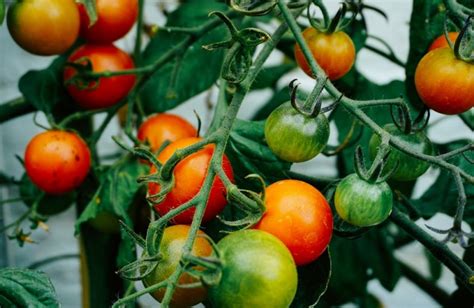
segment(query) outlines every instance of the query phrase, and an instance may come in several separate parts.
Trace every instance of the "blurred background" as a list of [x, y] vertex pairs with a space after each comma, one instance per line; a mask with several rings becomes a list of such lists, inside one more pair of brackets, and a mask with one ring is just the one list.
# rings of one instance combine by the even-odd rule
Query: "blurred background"
[[[81, 307], [81, 291], [78, 254], [79, 248], [77, 239], [73, 236], [73, 227], [76, 215], [74, 206], [67, 211], [48, 220], [49, 232], [38, 229], [31, 236], [37, 243], [19, 247], [16, 242], [6, 240], [5, 234], [0, 234], [0, 267], [9, 266], [27, 267], [39, 261], [56, 256], [67, 256], [67, 258], [38, 267], [50, 276], [58, 294], [59, 300], [63, 307]], [[411, 0], [367, 0], [366, 3], [380, 8], [389, 15], [389, 21], [369, 11], [367, 17], [369, 33], [384, 38], [395, 51], [399, 59], [406, 60], [408, 53], [409, 29], [408, 24], [411, 12]], [[27, 70], [44, 68], [49, 64], [52, 58], [31, 55], [17, 46], [11, 38], [5, 24], [0, 29], [0, 97], [2, 102], [18, 97], [17, 81]], [[31, 114], [0, 124], [0, 170], [19, 179], [24, 172], [15, 155], [22, 157], [26, 145], [31, 138], [43, 130], [34, 124]], [[376, 282], [370, 282], [370, 292], [376, 295], [385, 307], [436, 307], [437, 303], [406, 279], [402, 279], [392, 293], [388, 293]], [[404, 79], [404, 72], [401, 68], [364, 48], [357, 56], [356, 68], [370, 79], [383, 84], [395, 79]], [[464, 137], [472, 137], [472, 133], [463, 125], [457, 117], [443, 117], [433, 112], [430, 123], [435, 123], [429, 133], [429, 137], [436, 142], [443, 142]], [[197, 111], [205, 122], [209, 120], [208, 100], [215, 103], [216, 88], [209, 92], [203, 93], [170, 112], [181, 115], [196, 123], [193, 110]], [[336, 176], [335, 158], [318, 157], [307, 163], [295, 164], [293, 168], [312, 176]], [[428, 266], [422, 247], [417, 244], [411, 244], [397, 251], [397, 257], [424, 273], [428, 274]], [[263, 90], [247, 96], [239, 115], [240, 118], [250, 118], [271, 95], [270, 90]], [[146, 0], [145, 22], [162, 25], [165, 19], [159, 10], [160, 6], [173, 7], [175, 1]], [[118, 122], [113, 121], [100, 141], [99, 151], [101, 155], [111, 154], [117, 151], [117, 145], [111, 140], [111, 136], [120, 134]], [[8, 224], [24, 212], [26, 207], [21, 203], [10, 203], [0, 207], [0, 226]], [[427, 223], [441, 229], [451, 227], [452, 218], [444, 215], [438, 215], [429, 221], [417, 221], [423, 229]], [[436, 178], [437, 172], [431, 169], [418, 181], [415, 191], [415, 197], [420, 195]], [[282, 86], [297, 77], [304, 88], [310, 89], [312, 85], [311, 80], [299, 70], [294, 70], [281, 80]], [[443, 273], [438, 285], [450, 292], [456, 289], [453, 275], [444, 268]], [[127, 51], [132, 51], [134, 30], [127, 36], [115, 44]], [[0, 199], [4, 200], [16, 197], [18, 193], [16, 189], [4, 189], [0, 189]], [[141, 300], [145, 307], [157, 306], [150, 296], [144, 296]], [[325, 1], [332, 14], [337, 10], [339, 1]], [[281, 55], [275, 54], [269, 61], [273, 63], [283, 60]], [[458, 245], [448, 245], [459, 255], [461, 251]], [[332, 133], [330, 143], [335, 144], [337, 136]], [[46, 123], [40, 115], [39, 122]], [[101, 118], [100, 114], [95, 120], [99, 122]]]

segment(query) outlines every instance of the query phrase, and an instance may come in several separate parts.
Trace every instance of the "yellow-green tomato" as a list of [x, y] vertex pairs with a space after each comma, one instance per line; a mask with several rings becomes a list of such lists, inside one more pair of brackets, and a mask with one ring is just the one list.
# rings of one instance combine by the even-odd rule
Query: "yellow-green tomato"
[[265, 124], [265, 138], [268, 145], [274, 154], [283, 160], [290, 162], [303, 162], [312, 159], [322, 151], [326, 145], [329, 137], [329, 124], [327, 119], [322, 112], [316, 118], [301, 113], [293, 108], [290, 101], [276, 108], [268, 117]]
[[356, 174], [351, 174], [343, 179], [337, 186], [334, 199], [336, 211], [343, 220], [355, 226], [364, 227], [373, 226], [382, 223], [391, 214], [393, 203], [393, 198], [391, 189], [386, 182], [376, 183], [370, 183], [362, 179]]
[[278, 239], [269, 233], [258, 230], [245, 230], [232, 233], [221, 240], [217, 245], [223, 265], [222, 277], [218, 285], [209, 287], [209, 298], [214, 308], [288, 308], [296, 294], [297, 284], [297, 275], [296, 266], [291, 254], [284, 244]]

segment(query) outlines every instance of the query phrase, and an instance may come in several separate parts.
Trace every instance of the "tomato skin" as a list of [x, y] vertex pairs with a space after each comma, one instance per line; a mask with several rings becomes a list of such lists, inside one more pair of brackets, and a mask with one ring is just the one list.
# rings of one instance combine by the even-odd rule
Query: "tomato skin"
[[317, 117], [313, 118], [302, 114], [293, 108], [290, 101], [276, 108], [268, 117], [265, 124], [265, 138], [270, 149], [280, 158], [286, 161], [293, 162], [303, 162], [311, 159], [318, 155], [323, 150], [327, 143], [329, 136], [329, 124], [324, 114], [320, 113]]
[[355, 226], [364, 227], [373, 226], [382, 223], [390, 214], [392, 210], [393, 200], [392, 191], [386, 182], [382, 182], [378, 184], [371, 184], [362, 179], [356, 174], [351, 174], [344, 178], [338, 185], [336, 189], [334, 200], [336, 211], [342, 219]]
[[209, 299], [214, 307], [239, 308], [255, 307], [264, 308], [288, 308], [296, 294], [297, 282], [297, 273], [295, 264], [289, 251], [280, 240], [268, 233], [257, 230], [243, 230], [232, 233], [224, 238], [217, 244], [221, 259], [224, 265], [221, 279], [218, 285], [209, 287]]
[[153, 151], [157, 151], [166, 140], [173, 142], [184, 138], [197, 136], [197, 130], [187, 121], [183, 118], [179, 116], [171, 114], [166, 114], [154, 114], [147, 118], [139, 127], [137, 138], [143, 142], [148, 141], [152, 150]]
[[137, 0], [96, 0], [97, 22], [91, 27], [89, 27], [89, 18], [83, 4], [78, 4], [80, 15], [80, 36], [87, 40], [88, 42], [99, 43], [111, 43], [126, 35], [130, 30], [136, 21], [138, 14], [138, 4]]
[[418, 93], [423, 102], [430, 108], [440, 113], [451, 115], [462, 113], [468, 110], [474, 106], [474, 65], [463, 61], [456, 58], [453, 52], [450, 48], [438, 48], [427, 53], [418, 64], [415, 74], [415, 85]]
[[317, 259], [326, 249], [331, 239], [333, 230], [333, 219], [330, 207], [324, 196], [314, 187], [304, 182], [296, 180], [282, 180], [272, 184], [265, 189], [265, 201], [266, 211], [260, 221], [255, 227], [256, 229], [268, 232], [280, 239], [289, 249], [295, 261], [298, 266], [307, 264]]
[[[443, 34], [439, 36], [433, 41], [428, 50], [429, 51], [436, 49], [441, 48], [449, 47], [449, 44], [444, 34]], [[456, 40], [459, 34], [458, 32], [449, 32], [448, 35], [449, 39], [454, 43]]]
[[[410, 181], [416, 179], [427, 171], [431, 164], [408, 155], [392, 147], [391, 152], [386, 162], [385, 170], [389, 171], [395, 167], [398, 160], [399, 164], [396, 171], [392, 174], [391, 179], [398, 181]], [[423, 131], [409, 134], [405, 134], [401, 131], [393, 124], [387, 124], [383, 128], [392, 135], [400, 139], [412, 149], [424, 154], [431, 155], [434, 153], [434, 148], [431, 142]], [[369, 142], [369, 152], [371, 159], [374, 159], [377, 154], [377, 150], [381, 143], [379, 135], [373, 134]]]
[[[345, 33], [340, 31], [329, 34], [322, 33], [312, 27], [307, 27], [302, 34], [315, 59], [323, 70], [324, 70], [330, 80], [336, 80], [344, 76], [352, 67], [355, 61], [356, 52], [354, 44], [351, 38]], [[310, 67], [305, 58], [300, 46], [296, 44], [294, 49], [295, 59], [299, 66], [308, 76], [313, 77]]]
[[[193, 198], [199, 191], [205, 179], [210, 160], [214, 151], [214, 145], [207, 145], [202, 149], [190, 155], [178, 163], [174, 169], [175, 186], [167, 195], [163, 202], [155, 205], [154, 207], [158, 214], [163, 215]], [[221, 212], [227, 203], [225, 187], [220, 179], [216, 177], [213, 182], [203, 219], [204, 223], [214, 218], [217, 214]], [[173, 155], [176, 150], [185, 148], [201, 140], [201, 138], [194, 137], [181, 139], [170, 144], [158, 155], [158, 160], [163, 164]], [[176, 216], [172, 221], [176, 224], [191, 224], [195, 210], [193, 207]], [[222, 165], [225, 172], [229, 178], [233, 181], [233, 174], [230, 162], [224, 154]], [[149, 183], [148, 188], [149, 195], [157, 194], [160, 190], [160, 186], [155, 183]], [[154, 173], [156, 169], [152, 166], [150, 173]]]
[[[156, 267], [143, 281], [145, 286], [150, 286], [166, 279], [174, 272], [182, 255], [182, 251], [188, 236], [190, 230], [190, 226], [184, 225], [176, 225], [165, 228], [161, 243], [160, 250], [162, 258]], [[203, 301], [207, 296], [207, 291], [203, 286], [192, 288], [184, 288], [176, 287], [175, 291], [172, 298], [170, 307], [189, 307], [197, 304]], [[213, 251], [212, 247], [206, 239], [202, 237], [205, 233], [198, 230], [198, 236], [195, 240], [191, 251], [192, 255], [199, 257], [206, 257], [211, 255]], [[199, 282], [199, 278], [195, 278], [185, 272], [179, 277], [178, 284], [189, 284]], [[158, 301], [162, 301], [166, 289], [162, 288], [150, 294]]]
[[79, 14], [74, 0], [31, 0], [14, 2], [10, 7], [8, 11], [7, 20], [8, 28], [12, 37], [19, 46], [31, 53], [44, 56], [64, 53], [68, 49], [71, 47], [78, 37], [80, 24]]
[[[74, 85], [67, 86], [67, 91], [82, 108], [89, 109], [97, 109], [109, 107], [114, 105], [124, 98], [132, 88], [135, 82], [135, 75], [120, 75], [122, 76], [105, 77], [101, 77], [97, 88], [92, 87], [87, 89], [80, 89]], [[117, 71], [135, 68], [133, 61], [128, 54], [111, 44], [97, 45], [87, 44], [80, 47], [69, 57], [68, 61], [72, 62], [85, 57], [91, 61], [94, 72], [112, 71]], [[66, 67], [64, 71], [64, 80], [66, 81], [75, 75], [76, 71], [70, 67]]]
[[25, 169], [32, 182], [48, 194], [58, 195], [71, 191], [78, 187], [83, 181], [87, 175], [90, 167], [91, 160], [89, 148], [85, 142], [76, 133], [56, 130], [50, 130], [37, 135], [28, 143], [25, 153]]

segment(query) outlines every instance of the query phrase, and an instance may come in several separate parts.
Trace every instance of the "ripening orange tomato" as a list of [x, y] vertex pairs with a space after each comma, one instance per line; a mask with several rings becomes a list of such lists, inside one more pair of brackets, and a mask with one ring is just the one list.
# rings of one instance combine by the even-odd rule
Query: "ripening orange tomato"
[[147, 118], [139, 127], [137, 138], [143, 142], [147, 141], [153, 151], [157, 151], [166, 140], [173, 142], [180, 139], [197, 136], [197, 131], [191, 123], [179, 116], [171, 114], [162, 114], [155, 114]]
[[51, 130], [36, 135], [28, 144], [25, 153], [25, 169], [32, 182], [48, 194], [63, 194], [73, 190], [82, 184], [88, 173], [90, 167], [91, 159], [89, 148], [82, 138], [72, 132], [55, 130]]
[[333, 219], [330, 207], [324, 196], [315, 188], [309, 184], [296, 180], [282, 180], [272, 184], [265, 189], [265, 201], [266, 210], [261, 220], [255, 227], [256, 229], [268, 232], [280, 239], [289, 249], [297, 265], [305, 265], [317, 259], [326, 249], [331, 239], [333, 230]]
[[[307, 27], [302, 34], [314, 58], [322, 69], [324, 70], [330, 80], [336, 80], [344, 76], [352, 67], [355, 61], [356, 52], [354, 44], [351, 38], [345, 33], [341, 31], [328, 34], [319, 31], [312, 27]], [[308, 76], [313, 77], [311, 69], [305, 58], [300, 46], [296, 44], [294, 49], [295, 59], [299, 66]]]
[[[442, 34], [433, 41], [428, 50], [429, 51], [439, 48], [449, 47], [449, 44], [447, 40], [446, 41], [446, 36], [443, 34]], [[454, 43], [456, 40], [459, 34], [458, 32], [449, 32], [448, 35], [450, 40]]]
[[[174, 168], [174, 186], [163, 201], [153, 207], [161, 216], [191, 199], [200, 191], [206, 176], [215, 146], [211, 144], [181, 160]], [[227, 202], [225, 186], [217, 176], [213, 182], [206, 208], [203, 219], [203, 223], [209, 221], [222, 211]], [[193, 137], [178, 140], [168, 145], [158, 156], [158, 160], [163, 164], [173, 155], [176, 150], [185, 148], [200, 141], [201, 138]], [[177, 224], [191, 224], [195, 210], [193, 207], [176, 216], [172, 221]], [[230, 162], [225, 155], [223, 157], [222, 166], [228, 177], [233, 181], [233, 172]], [[148, 190], [149, 195], [157, 194], [160, 190], [159, 184], [153, 183], [149, 183]], [[153, 165], [149, 173], [155, 173], [156, 169]]]

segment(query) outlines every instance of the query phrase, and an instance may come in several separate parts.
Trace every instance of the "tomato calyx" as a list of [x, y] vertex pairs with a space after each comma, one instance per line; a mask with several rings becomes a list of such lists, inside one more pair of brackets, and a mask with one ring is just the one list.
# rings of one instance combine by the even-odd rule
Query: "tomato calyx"
[[93, 68], [92, 61], [87, 57], [82, 57], [72, 62], [66, 62], [65, 67], [69, 66], [73, 68], [77, 72], [72, 77], [64, 81], [64, 85], [67, 86], [72, 85], [76, 86], [80, 90], [94, 90], [99, 87], [100, 79], [99, 77], [93, 75]]
[[[468, 34], [470, 25], [472, 28], [472, 24], [473, 15], [467, 16], [467, 18], [452, 48], [456, 58], [462, 61], [469, 63], [474, 63], [474, 56], [472, 55], [474, 50], [473, 44], [468, 43], [472, 38], [470, 39]], [[451, 43], [448, 36], [446, 29], [445, 31], [446, 38], [449, 44]], [[464, 44], [462, 44], [463, 39], [464, 40], [468, 41]]]
[[265, 15], [271, 12], [278, 2], [277, 0], [264, 0], [248, 1], [230, 0], [229, 4], [233, 10], [246, 15], [253, 16], [260, 16]]
[[[307, 13], [308, 19], [312, 27], [318, 31], [324, 33], [329, 34], [341, 31], [349, 25], [356, 17], [359, 13], [361, 7], [357, 5], [350, 5], [346, 2], [342, 2], [341, 6], [332, 19], [330, 19], [326, 8], [323, 3], [319, 0], [313, 0], [312, 2], [319, 8], [323, 15], [322, 23], [315, 19], [310, 17], [310, 5], [307, 6]], [[351, 15], [348, 19], [346, 16], [350, 11]]]
[[393, 122], [398, 129], [405, 134], [411, 134], [419, 132], [424, 130], [429, 123], [430, 115], [430, 109], [425, 106], [423, 108], [418, 114], [414, 121], [406, 104], [404, 104], [396, 107], [397, 113], [396, 115], [392, 104], [390, 110], [390, 114]]
[[[322, 108], [322, 92], [328, 79], [327, 76], [324, 80], [320, 81], [317, 80], [316, 84], [312, 91], [302, 106], [298, 101], [297, 94], [297, 90], [300, 84], [296, 83], [298, 79], [294, 79], [289, 83], [290, 95], [290, 101], [293, 108], [301, 114], [307, 117], [311, 118], [315, 118], [322, 114], [323, 114], [332, 110], [338, 105], [341, 100], [343, 96], [342, 94], [333, 104]], [[311, 110], [308, 111], [309, 107], [307, 106], [312, 106]]]
[[[181, 263], [183, 267], [184, 271], [195, 277], [199, 278], [206, 286], [213, 286], [218, 285], [221, 279], [224, 266], [223, 263], [219, 257], [219, 253], [217, 249], [217, 245], [208, 237], [205, 238], [210, 241], [214, 254], [208, 257], [199, 257], [194, 255], [190, 253], [184, 254], [181, 259]], [[201, 284], [201, 281], [196, 284]]]
[[[387, 180], [397, 169], [400, 162], [398, 160], [391, 170], [386, 171], [384, 168], [386, 165], [388, 157], [390, 154], [390, 149], [389, 142], [387, 138], [383, 138], [378, 150], [377, 154], [369, 169], [366, 168], [365, 163], [365, 159], [361, 147], [357, 146], [354, 154], [355, 170], [358, 176], [365, 181], [372, 184], [377, 184], [388, 181]], [[385, 174], [383, 175], [382, 170]]]

